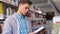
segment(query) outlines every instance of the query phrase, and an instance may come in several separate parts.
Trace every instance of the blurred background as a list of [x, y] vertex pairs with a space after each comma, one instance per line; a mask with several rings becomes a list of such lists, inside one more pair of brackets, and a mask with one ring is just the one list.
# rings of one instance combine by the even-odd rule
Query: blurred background
[[[28, 13], [29, 20], [30, 18], [31, 20], [33, 31], [37, 29], [42, 26], [44, 26], [44, 29], [37, 33], [40, 34], [53, 34], [53, 17], [55, 16], [59, 16], [60, 14], [60, 0], [29, 0], [32, 1], [33, 4], [32, 5], [30, 8], [29, 12]], [[0, 0], [0, 34], [1, 34], [4, 26], [4, 21], [7, 17], [11, 15], [15, 12], [17, 11], [18, 5], [18, 1], [20, 0]]]

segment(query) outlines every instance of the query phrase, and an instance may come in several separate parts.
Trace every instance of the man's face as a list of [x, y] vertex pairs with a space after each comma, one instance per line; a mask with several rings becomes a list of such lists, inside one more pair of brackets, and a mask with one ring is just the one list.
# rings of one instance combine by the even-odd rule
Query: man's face
[[22, 15], [26, 15], [26, 14], [28, 11], [31, 5], [27, 3], [25, 4], [20, 4], [19, 6], [19, 10]]

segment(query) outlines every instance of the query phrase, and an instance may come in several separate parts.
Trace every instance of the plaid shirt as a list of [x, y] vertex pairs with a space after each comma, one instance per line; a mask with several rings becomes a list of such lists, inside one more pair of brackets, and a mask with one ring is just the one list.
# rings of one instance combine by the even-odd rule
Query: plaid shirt
[[19, 30], [20, 34], [28, 34], [28, 31], [25, 19], [25, 16], [19, 15], [16, 13], [15, 13], [19, 23]]

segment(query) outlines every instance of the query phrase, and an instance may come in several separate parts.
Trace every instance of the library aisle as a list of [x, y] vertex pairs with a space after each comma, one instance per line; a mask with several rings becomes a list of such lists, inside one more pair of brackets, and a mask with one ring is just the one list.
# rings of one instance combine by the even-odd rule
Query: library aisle
[[[38, 30], [39, 32], [37, 34], [54, 34], [54, 31], [53, 31], [54, 28], [53, 28], [54, 25], [53, 25], [53, 18], [54, 16], [59, 16], [60, 15], [60, 8], [59, 7], [60, 6], [59, 3], [60, 3], [60, 1], [59, 0], [30, 0], [32, 2], [32, 6], [30, 7], [28, 14], [27, 14], [28, 19], [30, 19], [31, 20], [31, 25], [32, 25], [32, 31], [37, 32], [37, 31], [34, 30], [37, 30], [38, 28], [39, 30]], [[19, 0], [0, 0], [0, 34], [2, 34], [2, 31], [4, 27], [4, 22], [8, 16], [9, 17], [10, 15], [14, 14], [14, 12], [16, 12], [18, 8], [18, 2]], [[40, 28], [40, 29], [39, 28]], [[40, 30], [40, 31], [39, 31]]]

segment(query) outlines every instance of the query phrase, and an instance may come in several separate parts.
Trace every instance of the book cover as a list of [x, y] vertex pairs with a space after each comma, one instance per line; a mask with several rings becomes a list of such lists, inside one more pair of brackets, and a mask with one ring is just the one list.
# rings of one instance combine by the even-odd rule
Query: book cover
[[0, 4], [0, 19], [3, 19], [3, 10], [2, 7], [3, 9], [3, 4], [1, 2]]

